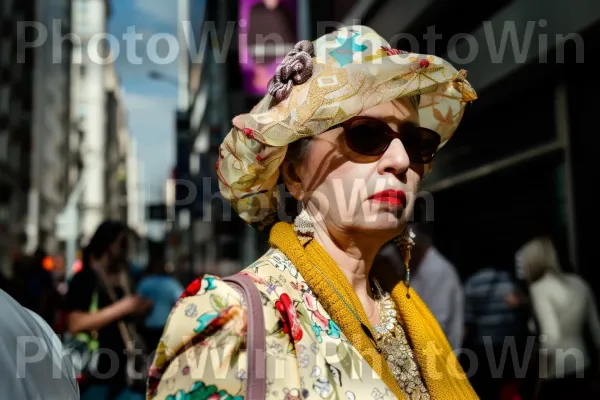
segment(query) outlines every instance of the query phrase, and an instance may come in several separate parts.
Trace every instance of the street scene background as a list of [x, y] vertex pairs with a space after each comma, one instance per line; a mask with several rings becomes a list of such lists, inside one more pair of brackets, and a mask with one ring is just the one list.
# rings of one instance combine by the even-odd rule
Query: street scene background
[[[600, 50], [600, 2], [592, 0], [494, 0], [490, 1], [398, 0], [0, 0], [0, 287], [23, 305], [42, 316], [59, 335], [66, 331], [65, 299], [71, 281], [83, 267], [82, 252], [104, 220], [117, 221], [126, 226], [120, 257], [135, 289], [148, 277], [162, 276], [170, 282], [151, 287], [178, 293], [201, 274], [230, 275], [248, 266], [268, 249], [268, 237], [243, 223], [220, 195], [214, 166], [220, 156], [218, 147], [231, 128], [232, 117], [248, 111], [261, 99], [278, 63], [298, 40], [317, 38], [344, 25], [370, 25], [395, 48], [442, 57], [464, 70], [480, 98], [469, 107], [453, 140], [437, 155], [432, 173], [424, 180], [417, 204], [434, 227], [432, 244], [454, 268], [466, 295], [482, 271], [501, 270], [527, 295], [527, 285], [518, 277], [516, 251], [528, 241], [541, 235], [552, 239], [563, 270], [584, 278], [596, 300], [600, 294], [594, 255], [597, 222], [594, 187], [599, 180], [596, 160], [600, 82], [594, 57]], [[145, 331], [154, 343], [158, 324]], [[586, 342], [595, 354], [593, 331]], [[501, 387], [510, 393], [509, 377]], [[277, 40], [260, 40], [272, 33]]]

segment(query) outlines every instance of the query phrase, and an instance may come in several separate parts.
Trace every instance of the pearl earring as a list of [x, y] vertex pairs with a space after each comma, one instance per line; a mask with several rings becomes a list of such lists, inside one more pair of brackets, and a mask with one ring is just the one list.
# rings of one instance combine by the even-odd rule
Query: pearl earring
[[302, 206], [302, 210], [299, 215], [295, 218], [294, 223], [294, 230], [302, 244], [304, 245], [310, 241], [314, 236], [314, 226], [306, 209]]

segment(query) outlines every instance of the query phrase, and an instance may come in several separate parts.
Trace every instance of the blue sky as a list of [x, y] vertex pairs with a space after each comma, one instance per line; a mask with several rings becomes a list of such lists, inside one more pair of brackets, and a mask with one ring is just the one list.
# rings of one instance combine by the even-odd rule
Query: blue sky
[[[120, 40], [120, 49], [115, 65], [121, 80], [130, 133], [137, 141], [139, 159], [143, 165], [144, 175], [142, 184], [145, 192], [146, 200], [150, 202], [163, 200], [164, 192], [164, 183], [175, 163], [175, 147], [174, 116], [177, 105], [177, 84], [149, 79], [149, 72], [155, 70], [173, 78], [177, 77], [178, 60], [163, 65], [153, 62], [147, 50], [148, 41], [152, 35], [167, 34], [177, 38], [177, 20], [178, 16], [176, 0], [112, 0], [112, 14], [109, 20], [109, 32]], [[136, 32], [142, 35], [142, 39], [137, 42], [136, 55], [141, 58], [141, 63], [128, 56], [126, 41], [122, 37], [130, 27], [134, 27]], [[168, 43], [164, 40], [160, 40], [156, 53], [161, 57], [166, 57], [168, 53]]]

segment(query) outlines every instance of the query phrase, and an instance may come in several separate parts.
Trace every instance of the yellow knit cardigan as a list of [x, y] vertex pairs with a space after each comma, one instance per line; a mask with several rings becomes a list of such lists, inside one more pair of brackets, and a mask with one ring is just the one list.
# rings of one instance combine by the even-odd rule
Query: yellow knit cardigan
[[[280, 222], [273, 227], [270, 234], [271, 245], [280, 249], [298, 269], [325, 309], [353, 345], [399, 399], [405, 398], [386, 362], [364, 330], [361, 324], [371, 328], [366, 315], [359, 300], [352, 287], [338, 266], [315, 239], [302, 246], [291, 224]], [[437, 321], [420, 298], [412, 291], [410, 298], [406, 298], [407, 288], [405, 282], [399, 282], [390, 293], [399, 310], [401, 321], [417, 358], [423, 379], [433, 400], [461, 400], [478, 399]], [[361, 321], [350, 311], [344, 300], [354, 309]]]

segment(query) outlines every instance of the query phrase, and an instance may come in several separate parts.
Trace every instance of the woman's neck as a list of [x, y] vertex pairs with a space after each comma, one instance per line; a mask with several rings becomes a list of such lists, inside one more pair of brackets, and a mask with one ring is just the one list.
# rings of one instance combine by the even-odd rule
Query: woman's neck
[[372, 294], [369, 278], [369, 273], [375, 257], [380, 247], [371, 240], [364, 238], [359, 238], [355, 235], [348, 235], [347, 232], [339, 232], [328, 229], [324, 224], [317, 224], [314, 226], [315, 238], [340, 268], [350, 283], [358, 297], [368, 318], [373, 325], [379, 322], [379, 316], [377, 310], [377, 306]]
[[98, 269], [96, 270], [101, 269], [106, 275], [111, 280], [117, 276], [119, 272], [111, 270], [108, 266], [108, 261], [106, 257], [107, 256], [103, 256], [105, 257], [94, 259], [93, 258], [91, 263], [93, 268]]

